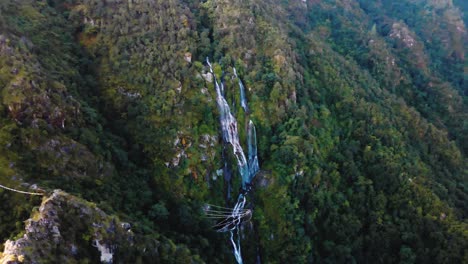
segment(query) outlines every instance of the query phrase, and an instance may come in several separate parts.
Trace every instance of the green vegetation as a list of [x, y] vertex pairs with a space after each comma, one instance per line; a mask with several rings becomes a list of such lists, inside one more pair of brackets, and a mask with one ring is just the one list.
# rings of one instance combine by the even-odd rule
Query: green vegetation
[[[231, 69], [234, 65], [246, 86], [251, 119], [256, 123], [261, 170], [249, 199], [254, 210], [252, 224], [244, 227], [243, 257], [246, 263], [253, 263], [258, 254], [264, 263], [468, 263], [468, 106], [466, 80], [468, 40], [466, 28], [468, 9], [464, 1], [377, 0], [332, 1], [252, 0], [248, 1], [194, 0], [118, 1], [82, 0], [14, 1], [4, 0], [0, 5], [0, 184], [27, 190], [23, 183], [36, 184], [47, 191], [59, 188], [93, 203], [101, 209], [131, 223], [136, 234], [161, 243], [160, 261], [164, 263], [186, 263], [190, 259], [212, 263], [234, 262], [228, 238], [211, 230], [212, 222], [203, 216], [203, 204], [231, 205], [233, 201], [225, 201], [225, 183], [215, 172], [223, 166], [214, 88], [206, 79], [205, 57], [210, 56], [216, 76], [224, 79], [227, 99], [235, 113], [241, 113], [237, 82]], [[23, 231], [23, 222], [40, 202], [38, 198], [21, 196], [0, 189], [0, 239], [12, 239]], [[94, 258], [87, 231], [77, 241], [86, 248], [84, 262]], [[241, 137], [245, 134], [245, 120], [238, 114]], [[132, 252], [136, 263], [149, 260]], [[234, 176], [234, 192], [239, 185], [239, 178]]]

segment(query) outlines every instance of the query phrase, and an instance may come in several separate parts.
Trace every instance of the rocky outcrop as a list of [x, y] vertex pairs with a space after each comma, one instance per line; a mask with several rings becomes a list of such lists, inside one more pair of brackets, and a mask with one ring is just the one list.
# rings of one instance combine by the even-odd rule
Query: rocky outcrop
[[7, 240], [4, 244], [4, 251], [0, 253], [0, 264], [41, 263], [151, 263], [174, 263], [181, 260], [185, 263], [202, 263], [198, 256], [193, 256], [185, 246], [175, 244], [163, 236], [154, 234], [145, 236], [140, 234], [135, 234], [130, 223], [120, 221], [116, 216], [108, 215], [94, 204], [59, 190], [55, 190], [50, 196], [44, 199], [37, 212], [34, 212], [31, 218], [25, 221], [25, 231], [22, 237], [15, 240]]
[[134, 246], [134, 235], [128, 224], [121, 223], [116, 217], [109, 216], [93, 204], [80, 199], [59, 190], [55, 190], [52, 195], [43, 201], [38, 211], [32, 217], [26, 221], [25, 234], [20, 238], [14, 241], [6, 240], [4, 251], [0, 256], [0, 263], [49, 263], [54, 262], [71, 263], [98, 258], [103, 263], [112, 263], [117, 250]]

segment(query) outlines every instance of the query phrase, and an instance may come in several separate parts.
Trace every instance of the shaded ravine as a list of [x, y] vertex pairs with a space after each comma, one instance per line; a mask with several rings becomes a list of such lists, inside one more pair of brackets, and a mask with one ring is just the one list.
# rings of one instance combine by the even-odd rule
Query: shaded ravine
[[[247, 131], [248, 159], [247, 159], [240, 143], [238, 130], [237, 121], [230, 109], [229, 105], [223, 95], [223, 84], [218, 82], [208, 58], [206, 60], [214, 81], [217, 96], [216, 100], [220, 116], [221, 129], [223, 141], [225, 145], [231, 145], [233, 153], [237, 161], [237, 165], [242, 182], [242, 187], [235, 206], [221, 223], [216, 226], [219, 232], [230, 232], [230, 238], [236, 260], [239, 264], [243, 263], [241, 252], [241, 248], [239, 231], [240, 225], [248, 218], [249, 220], [252, 214], [251, 209], [245, 209], [246, 199], [246, 195], [251, 189], [251, 184], [252, 180], [259, 171], [259, 166], [257, 152], [256, 130], [253, 122], [249, 120]], [[241, 106], [244, 110], [244, 114], [248, 115], [249, 111], [245, 94], [245, 88], [241, 80], [237, 75], [236, 69], [234, 68], [234, 75], [238, 80], [240, 92]], [[230, 176], [228, 181], [228, 197], [230, 197]], [[226, 171], [227, 163], [226, 158], [224, 161]]]

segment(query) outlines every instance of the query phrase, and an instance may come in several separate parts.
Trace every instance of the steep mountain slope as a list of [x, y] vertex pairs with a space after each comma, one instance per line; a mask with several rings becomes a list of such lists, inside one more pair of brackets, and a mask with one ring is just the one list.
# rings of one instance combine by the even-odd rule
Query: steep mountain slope
[[[203, 215], [204, 203], [232, 206], [234, 198], [226, 199], [227, 185], [217, 171], [234, 158], [223, 154], [213, 82], [204, 61], [209, 56], [218, 80], [223, 80], [227, 100], [235, 114], [242, 112], [233, 66], [247, 88], [249, 116], [256, 124], [261, 171], [248, 198], [253, 212], [252, 222], [242, 228], [244, 262], [287, 263], [375, 263], [414, 262], [461, 263], [468, 261], [468, 148], [466, 61], [468, 38], [466, 26], [466, 5], [460, 1], [440, 0], [367, 1], [363, 0], [313, 1], [291, 0], [206, 0], [101, 1], [87, 0], [9, 1], [0, 2], [0, 184], [24, 190], [39, 186], [47, 194], [58, 187], [78, 197], [60, 194], [61, 204], [87, 206], [83, 199], [93, 203], [108, 214], [130, 222], [136, 237], [146, 237], [131, 246], [122, 243], [121, 247], [132, 251], [131, 257], [146, 263], [151, 258], [162, 263], [185, 261], [216, 263], [234, 262], [227, 236], [211, 230], [212, 222]], [[41, 200], [0, 189], [0, 239], [18, 238], [24, 224]], [[76, 245], [84, 254], [73, 254], [62, 248], [44, 254], [44, 263], [66, 260], [99, 262], [99, 252], [90, 238], [76, 237], [77, 231], [92, 229], [93, 214], [89, 214], [75, 227], [68, 226], [62, 241]], [[166, 253], [144, 256], [145, 241], [158, 241]], [[237, 114], [241, 139], [245, 137], [248, 119]], [[64, 211], [56, 223], [69, 223], [76, 213]], [[240, 185], [237, 168], [231, 164], [234, 193]], [[37, 250], [21, 251], [26, 260], [36, 257]], [[11, 251], [11, 240], [4, 251], [6, 259]], [[120, 237], [106, 242], [119, 245]]]

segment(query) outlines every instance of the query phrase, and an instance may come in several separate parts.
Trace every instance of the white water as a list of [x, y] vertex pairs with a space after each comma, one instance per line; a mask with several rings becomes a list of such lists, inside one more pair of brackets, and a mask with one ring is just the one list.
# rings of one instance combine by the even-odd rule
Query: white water
[[251, 120], [249, 120], [248, 131], [248, 156], [249, 178], [249, 183], [250, 183], [259, 170], [259, 166], [257, 153], [257, 149], [256, 130], [254, 124]]
[[[221, 232], [230, 231], [230, 240], [232, 244], [235, 258], [238, 263], [242, 264], [241, 247], [240, 241], [239, 228], [243, 221], [245, 216], [245, 211], [244, 209], [246, 201], [244, 194], [250, 191], [251, 182], [254, 177], [259, 171], [259, 166], [257, 152], [256, 130], [253, 122], [249, 120], [247, 131], [248, 161], [240, 143], [237, 125], [237, 121], [231, 112], [230, 108], [224, 96], [224, 86], [222, 82], [218, 83], [211, 64], [207, 57], [206, 61], [213, 77], [217, 95], [216, 101], [220, 114], [220, 120], [223, 140], [225, 144], [230, 144], [237, 161], [238, 168], [242, 181], [242, 187], [243, 191], [239, 196], [237, 201], [231, 213], [226, 220], [222, 222], [227, 228], [223, 228], [219, 230]], [[245, 114], [248, 115], [249, 111], [245, 94], [245, 88], [234, 67], [234, 75], [238, 80], [240, 92], [240, 102]], [[230, 181], [230, 175], [227, 170], [227, 161], [225, 158], [225, 180]], [[228, 182], [228, 198], [230, 198], [231, 187]]]
[[238, 77], [237, 72], [235, 68], [233, 68], [234, 74], [236, 78], [238, 78], [239, 87], [240, 91], [240, 100], [241, 106], [246, 114], [247, 113], [249, 112], [249, 111], [246, 98], [245, 92], [245, 88], [240, 78]]
[[210, 68], [210, 72], [214, 75], [214, 80], [217, 96], [216, 100], [220, 114], [220, 119], [222, 134], [223, 139], [226, 144], [231, 144], [233, 150], [233, 154], [236, 156], [238, 169], [242, 179], [242, 186], [245, 190], [248, 183], [250, 185], [250, 177], [249, 172], [248, 163], [241, 145], [239, 139], [237, 124], [237, 120], [235, 118], [232, 114], [229, 106], [222, 93], [221, 87], [216, 78], [213, 71], [212, 66], [207, 57], [207, 63]]

